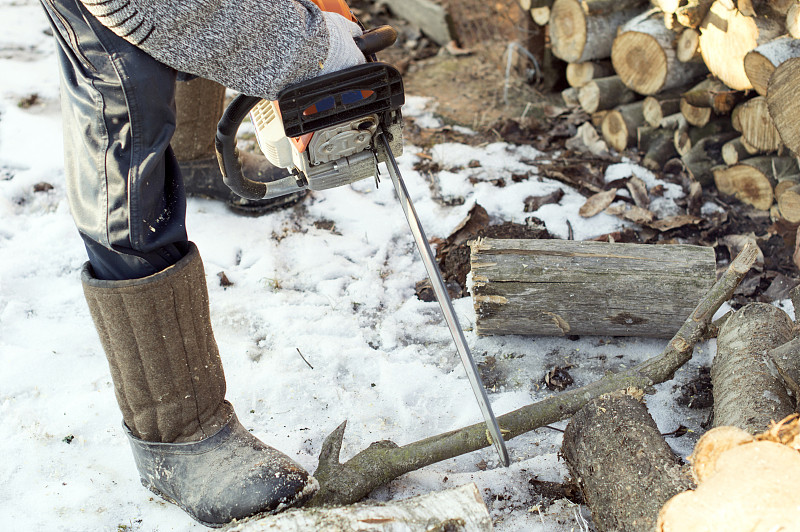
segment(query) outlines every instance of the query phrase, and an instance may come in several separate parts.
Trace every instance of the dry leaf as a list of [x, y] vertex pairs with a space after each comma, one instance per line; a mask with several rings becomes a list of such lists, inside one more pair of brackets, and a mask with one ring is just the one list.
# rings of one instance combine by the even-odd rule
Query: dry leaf
[[616, 187], [609, 190], [597, 193], [588, 198], [586, 202], [579, 210], [580, 217], [588, 218], [597, 215], [608, 207], [613, 201], [616, 196], [617, 191]]

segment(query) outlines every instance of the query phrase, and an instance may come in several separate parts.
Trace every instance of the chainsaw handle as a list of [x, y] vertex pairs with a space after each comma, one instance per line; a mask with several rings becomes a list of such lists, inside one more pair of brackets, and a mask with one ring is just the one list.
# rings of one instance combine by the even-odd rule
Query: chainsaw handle
[[363, 54], [368, 57], [393, 45], [396, 40], [398, 35], [396, 30], [392, 27], [387, 25], [383, 25], [366, 31], [360, 36], [354, 37], [356, 44]]

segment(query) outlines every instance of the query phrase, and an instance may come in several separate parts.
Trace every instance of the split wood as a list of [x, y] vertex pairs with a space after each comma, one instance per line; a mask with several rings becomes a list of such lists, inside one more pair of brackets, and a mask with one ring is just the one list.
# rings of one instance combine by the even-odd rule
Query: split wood
[[[749, 242], [732, 262], [724, 274], [706, 294], [669, 343], [662, 353], [630, 369], [606, 376], [595, 382], [580, 388], [558, 394], [506, 414], [497, 418], [506, 440], [569, 417], [591, 400], [604, 394], [631, 387], [652, 390], [652, 386], [670, 380], [676, 371], [691, 358], [694, 345], [701, 340], [717, 309], [731, 297], [735, 289], [753, 265], [758, 255], [758, 246]], [[483, 422], [402, 446], [389, 441], [375, 442], [343, 464], [339, 461], [346, 425], [346, 420], [326, 438], [320, 454], [319, 463], [315, 476], [320, 483], [320, 490], [308, 505], [349, 504], [359, 501], [376, 488], [404, 474], [437, 462], [487, 447], [492, 445]]]

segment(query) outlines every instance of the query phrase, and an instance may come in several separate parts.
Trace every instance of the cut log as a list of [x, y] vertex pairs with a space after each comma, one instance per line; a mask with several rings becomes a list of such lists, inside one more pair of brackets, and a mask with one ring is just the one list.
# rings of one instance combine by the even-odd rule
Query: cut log
[[553, 335], [599, 335], [669, 337], [693, 308], [697, 293], [703, 293], [714, 280], [714, 254], [711, 248], [678, 245], [660, 246], [550, 240], [493, 240], [485, 239], [472, 245], [473, 298], [477, 317], [476, 329], [480, 335], [501, 334]]
[[795, 181], [786, 181], [778, 184], [786, 183], [789, 186], [777, 197], [779, 210], [782, 217], [790, 223], [800, 223], [800, 185]]
[[701, 107], [690, 104], [686, 98], [681, 98], [680, 103], [680, 111], [688, 124], [697, 127], [705, 126], [711, 120], [712, 109], [709, 107]]
[[[711, 121], [702, 127], [695, 127], [687, 126], [676, 129], [674, 133], [674, 143], [677, 151], [681, 157], [689, 153], [689, 151], [705, 138], [710, 137], [716, 137], [712, 140], [717, 141], [717, 136], [724, 134], [730, 139], [735, 135], [730, 126], [729, 122], [724, 118], [715, 120]], [[720, 164], [724, 162], [721, 158], [721, 151], [718, 158], [715, 150], [712, 159], [716, 161]], [[711, 143], [715, 145], [715, 141]]]
[[523, 11], [528, 11], [531, 9], [532, 5], [532, 1], [530, 0], [519, 0], [519, 4]]
[[783, 33], [783, 22], [763, 17], [746, 17], [737, 10], [728, 8], [719, 0], [715, 0], [701, 25], [700, 45], [701, 55], [710, 72], [717, 77], [727, 86], [736, 90], [747, 90], [753, 88], [751, 83], [744, 70], [744, 56], [761, 44], [771, 41]]
[[621, 152], [636, 142], [637, 134], [637, 129], [644, 124], [644, 117], [642, 111], [643, 101], [639, 101], [620, 106], [608, 113], [603, 120], [601, 128], [602, 135], [607, 144], [619, 152]]
[[561, 91], [561, 95], [563, 102], [569, 107], [576, 107], [580, 106], [578, 95], [578, 89], [573, 87], [569, 87]]
[[738, 121], [741, 128], [742, 136], [747, 144], [763, 152], [769, 152], [779, 150], [783, 144], [779, 133], [769, 112], [767, 99], [762, 96], [757, 96], [739, 105]]
[[682, 98], [689, 104], [693, 106], [709, 108], [717, 115], [728, 115], [741, 100], [744, 94], [740, 91], [735, 91], [729, 88], [721, 82], [712, 78], [707, 78], [687, 91], [683, 93]]
[[672, 131], [682, 127], [689, 126], [682, 114], [679, 112], [664, 117], [659, 126], [660, 127]]
[[800, 122], [798, 118], [800, 114], [800, 100], [797, 96], [797, 89], [800, 85], [800, 58], [792, 58], [782, 63], [777, 67], [770, 80], [768, 86], [767, 99], [770, 117], [781, 138], [782, 142], [796, 155], [800, 154]]
[[290, 509], [277, 515], [249, 520], [228, 528], [228, 532], [265, 532], [350, 531], [374, 532], [415, 531], [487, 532], [493, 530], [492, 521], [480, 492], [474, 483], [459, 487], [391, 502], [369, 502], [337, 507]]
[[674, 144], [672, 131], [662, 129], [657, 129], [651, 133], [651, 137], [647, 143], [642, 160], [642, 165], [651, 170], [658, 170], [663, 168], [667, 161], [678, 156]]
[[745, 72], [753, 87], [760, 95], [766, 96], [769, 79], [779, 64], [793, 57], [800, 57], [800, 41], [787, 37], [782, 37], [761, 45], [746, 54], [744, 61]]
[[576, 480], [592, 513], [592, 520], [598, 532], [636, 532], [654, 529], [660, 509], [670, 498], [692, 487], [689, 471], [664, 440], [658, 427], [641, 400], [621, 392], [603, 396], [590, 402], [573, 416], [565, 431], [561, 451], [572, 477]]
[[725, 164], [731, 166], [736, 164], [759, 153], [755, 149], [747, 144], [740, 136], [725, 143], [722, 148], [722, 157]]
[[680, 97], [675, 95], [663, 96], [655, 95], [653, 96], [647, 96], [643, 101], [643, 105], [642, 112], [645, 120], [651, 127], [661, 127], [663, 121], [665, 117], [679, 112], [680, 108]]
[[734, 196], [740, 201], [761, 210], [769, 210], [774, 200], [774, 188], [781, 180], [798, 180], [798, 165], [793, 157], [784, 157], [759, 156], [744, 160], [733, 166], [716, 169], [714, 173], [714, 181], [719, 193]]
[[544, 7], [531, 8], [530, 13], [532, 18], [535, 23], [540, 26], [544, 26], [548, 24], [550, 20], [551, 16], [551, 6], [542, 6]]
[[682, 63], [677, 60], [675, 45], [676, 33], [664, 27], [663, 23], [655, 17], [645, 18], [640, 17], [629, 22], [620, 28], [620, 33], [614, 40], [611, 57], [615, 70], [625, 84], [633, 90], [644, 95], [650, 95], [673, 88], [685, 85], [706, 74], [707, 70], [703, 62], [694, 62]]
[[566, 77], [567, 81], [570, 86], [579, 88], [585, 85], [594, 79], [612, 76], [615, 74], [610, 61], [605, 60], [603, 61], [591, 61], [580, 63], [571, 63], [567, 65], [566, 72]]
[[607, 0], [556, 0], [552, 6], [549, 28], [553, 54], [557, 57], [570, 63], [578, 63], [596, 59], [610, 58], [613, 41], [618, 27], [644, 10], [641, 0], [625, 0], [617, 3]]
[[785, 21], [787, 32], [791, 37], [796, 39], [800, 38], [800, 2], [793, 2], [787, 12]]
[[687, 28], [681, 32], [676, 43], [676, 56], [680, 62], [694, 62], [702, 59], [699, 47], [699, 31], [691, 28]]
[[772, 420], [781, 420], [794, 411], [793, 403], [778, 375], [770, 369], [770, 363], [765, 353], [789, 341], [792, 337], [792, 320], [784, 311], [766, 303], [751, 303], [734, 313], [720, 329], [717, 340], [717, 352], [713, 360], [711, 372], [714, 401], [714, 426], [735, 426], [753, 434], [766, 430]]
[[603, 78], [595, 79], [585, 85], [578, 90], [578, 98], [581, 108], [585, 111], [590, 114], [603, 110], [612, 109], [620, 105], [632, 102], [638, 98], [637, 94], [626, 86], [618, 76], [611, 76]]
[[689, 29], [695, 30], [700, 27], [714, 0], [689, 0], [686, 4], [678, 8], [675, 13], [676, 18], [679, 24]]
[[699, 182], [704, 186], [710, 185], [714, 179], [713, 170], [723, 164], [721, 152], [723, 145], [736, 134], [732, 132], [727, 133], [723, 133], [703, 138], [692, 146], [692, 147], [681, 159], [693, 179]]

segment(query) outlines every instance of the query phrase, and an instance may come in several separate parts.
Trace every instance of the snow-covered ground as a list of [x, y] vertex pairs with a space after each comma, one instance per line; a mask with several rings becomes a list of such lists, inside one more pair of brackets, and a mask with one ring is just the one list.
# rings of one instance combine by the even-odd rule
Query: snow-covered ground
[[[374, 441], [390, 439], [401, 445], [482, 420], [437, 304], [417, 301], [413, 285], [426, 276], [388, 178], [376, 189], [371, 181], [314, 195], [305, 201], [306, 212], [291, 210], [254, 218], [236, 216], [216, 202], [190, 199], [187, 226], [205, 261], [213, 323], [228, 378], [228, 396], [248, 429], [313, 471], [323, 438], [344, 420], [349, 420], [342, 456], [345, 460]], [[178, 508], [157, 499], [141, 486], [122, 430], [107, 365], [82, 295], [78, 274], [86, 254], [71, 219], [64, 191], [57, 66], [44, 15], [36, 0], [0, 0], [0, 528], [36, 530], [203, 530]], [[560, 432], [546, 428], [510, 441], [511, 468], [499, 468], [492, 448], [443, 462], [407, 475], [374, 492], [374, 499], [401, 498], [470, 482], [479, 485], [499, 531], [586, 530], [586, 510], [564, 501], [540, 508], [528, 479], [560, 482], [567, 473], [559, 458]], [[535, 170], [535, 149], [498, 143], [477, 148], [451, 143], [435, 147], [430, 154], [446, 169], [439, 174], [441, 193], [465, 197], [463, 206], [445, 207], [432, 200], [429, 183], [413, 169], [418, 149], [407, 145], [401, 169], [429, 237], [447, 237], [477, 201], [497, 220], [524, 222], [523, 199], [530, 195], [542, 195], [564, 185], [536, 178], [498, 188], [487, 182], [471, 185], [468, 176], [495, 178]], [[507, 379], [490, 397], [498, 415], [552, 394], [540, 384], [545, 372], [557, 365], [573, 364], [574, 387], [586, 384], [610, 371], [660, 353], [666, 341], [610, 338], [477, 337], [471, 330], [475, 317], [469, 297], [454, 303], [475, 357], [494, 356]], [[673, 403], [676, 390], [710, 359], [713, 344], [705, 344], [674, 381], [661, 385], [647, 403], [664, 433], [682, 424], [697, 432], [707, 412], [689, 411]], [[584, 197], [569, 190], [558, 205], [547, 205], [535, 213], [555, 235], [566, 237], [568, 220], [578, 240], [621, 229], [623, 221], [603, 214], [586, 221], [577, 214]], [[435, 124], [430, 102], [410, 95], [405, 114]], [[632, 172], [652, 182], [653, 176], [639, 167], [625, 164], [610, 167], [607, 180]], [[677, 452], [688, 455], [694, 438], [669, 439]], [[224, 272], [234, 285], [222, 288], [217, 273]], [[50, 183], [52, 190], [34, 192], [35, 184]], [[471, 160], [480, 160], [480, 168], [466, 168]], [[37, 94], [32, 106], [19, 103]]]

